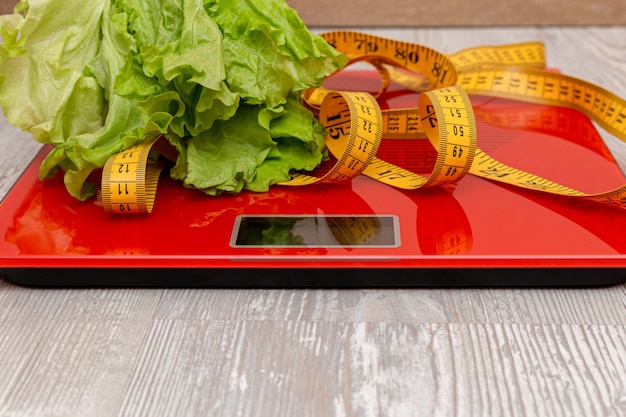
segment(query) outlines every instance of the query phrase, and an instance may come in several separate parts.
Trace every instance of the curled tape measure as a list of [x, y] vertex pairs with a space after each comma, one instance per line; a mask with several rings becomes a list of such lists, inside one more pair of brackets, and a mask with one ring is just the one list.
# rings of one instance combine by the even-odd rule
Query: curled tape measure
[[[626, 185], [602, 193], [588, 194], [507, 165], [493, 158], [477, 146], [477, 132], [473, 109], [468, 94], [484, 95], [570, 108], [580, 111], [616, 137], [626, 142], [626, 101], [602, 88], [575, 78], [545, 70], [545, 53], [543, 44], [535, 42], [499, 46], [471, 48], [449, 55], [443, 54], [424, 46], [351, 31], [334, 31], [321, 35], [327, 42], [349, 58], [349, 63], [366, 62], [374, 66], [381, 74], [381, 87], [378, 93], [331, 91], [322, 87], [309, 90], [303, 96], [304, 103], [317, 115], [327, 130], [326, 146], [336, 160], [335, 164], [323, 174], [297, 173], [281, 185], [300, 186], [321, 182], [336, 182], [364, 175], [391, 186], [407, 189], [453, 185], [469, 174], [523, 188], [626, 207]], [[112, 156], [104, 167], [102, 182], [102, 199], [107, 210], [116, 213], [151, 212], [159, 174], [163, 166], [147, 157], [155, 140]], [[407, 140], [427, 138], [438, 152], [431, 174], [425, 177], [376, 157], [382, 138]], [[381, 110], [375, 98], [388, 88], [392, 80], [407, 88], [421, 93], [416, 108]]]
[[114, 213], [124, 213], [129, 214], [150, 213], [153, 209], [158, 179], [165, 165], [162, 161], [154, 160], [149, 158], [150, 150], [159, 138], [155, 138], [150, 141], [135, 146], [114, 155], [108, 159], [103, 169], [101, 190], [103, 204], [106, 211]]
[[[364, 170], [364, 174], [386, 184], [405, 189], [415, 189], [427, 186], [452, 184], [457, 182], [470, 171], [476, 148], [476, 128], [473, 111], [466, 93], [457, 87], [453, 86], [427, 92], [421, 95], [419, 99], [419, 110], [417, 118], [413, 117], [419, 124], [412, 129], [423, 130], [435, 149], [439, 150], [435, 165], [429, 177], [424, 177], [377, 158]], [[395, 111], [394, 115], [390, 115], [386, 126], [401, 134], [404, 130], [401, 117]], [[407, 123], [411, 116], [406, 115]]]
[[337, 158], [337, 162], [327, 173], [320, 177], [316, 177], [305, 174], [295, 174], [291, 180], [280, 184], [296, 186], [315, 183], [322, 181], [336, 182], [352, 178], [362, 173], [372, 162], [382, 139], [383, 128], [381, 111], [374, 97], [367, 93], [343, 92], [334, 92], [328, 91], [323, 100], [319, 116], [320, 121], [325, 125], [327, 132], [326, 145], [330, 152]]

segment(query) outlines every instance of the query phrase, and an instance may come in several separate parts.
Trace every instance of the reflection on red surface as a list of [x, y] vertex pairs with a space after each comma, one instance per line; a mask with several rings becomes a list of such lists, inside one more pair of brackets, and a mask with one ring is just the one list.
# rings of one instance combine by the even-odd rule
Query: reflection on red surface
[[[267, 193], [256, 193], [244, 192], [236, 195], [208, 196], [196, 191], [183, 189], [179, 183], [168, 178], [162, 178], [158, 190], [157, 205], [151, 215], [139, 216], [108, 215], [97, 201], [79, 202], [68, 196], [60, 178], [44, 182], [33, 179], [31, 186], [17, 209], [5, 234], [5, 243], [13, 244], [21, 254], [82, 255], [80, 254], [98, 255], [197, 254], [224, 253], [228, 250], [235, 217], [244, 214], [294, 215], [303, 214], [348, 214], [355, 211], [361, 214], [376, 214], [365, 201], [351, 190], [349, 182], [343, 185], [329, 185], [315, 189], [295, 189], [288, 187], [276, 187]], [[290, 254], [323, 255], [327, 249], [300, 249], [288, 249]], [[266, 254], [280, 254], [282, 249], [267, 248], [259, 250]]]
[[522, 102], [500, 100], [496, 108], [489, 106], [489, 102], [495, 99], [484, 97], [474, 97], [473, 102], [475, 114], [478, 120], [503, 129], [541, 133], [566, 140], [574, 144], [580, 145], [593, 152], [597, 153], [609, 161], [614, 158], [604, 144], [603, 140], [593, 125], [587, 118], [583, 117], [575, 110], [567, 108], [542, 106], [535, 105]]
[[[450, 255], [468, 253], [472, 246], [472, 233], [468, 218], [452, 193], [442, 188], [427, 189], [414, 192], [393, 189], [365, 178], [360, 178], [352, 184], [329, 184], [311, 187], [274, 187], [269, 193], [254, 193], [244, 192], [237, 195], [223, 195], [217, 198], [207, 196], [195, 191], [182, 189], [178, 183], [168, 178], [163, 178], [159, 187], [157, 204], [152, 214], [144, 216], [118, 216], [107, 214], [96, 201], [81, 203], [68, 196], [60, 179], [45, 182], [33, 181], [5, 234], [5, 245], [11, 243], [22, 255], [149, 255], [255, 254], [278, 255], [283, 254], [317, 256], [332, 253], [328, 248], [252, 248], [234, 249], [229, 247], [234, 221], [238, 215], [358, 214], [363, 215], [392, 214], [401, 216], [403, 252], [410, 254], [441, 254]], [[348, 253], [372, 253], [369, 249], [347, 248], [333, 250]], [[368, 200], [379, 207], [378, 211], [368, 204]], [[387, 205], [381, 213], [380, 202]]]
[[471, 253], [473, 245], [473, 236], [470, 223], [461, 205], [448, 190], [440, 187], [433, 187], [418, 193], [410, 193], [413, 200], [419, 208], [417, 222], [417, 233], [421, 251], [424, 255], [457, 255]]
[[616, 251], [616, 253], [623, 253], [626, 247], [626, 235], [621, 225], [626, 225], [626, 210], [617, 207], [607, 206], [599, 209], [598, 204], [590, 201], [577, 201], [571, 198], [547, 195], [542, 193], [538, 193], [505, 185], [503, 185], [504, 188], [519, 195], [548, 209], [562, 217], [568, 219], [575, 224], [588, 231], [600, 240], [604, 242]]
[[[88, 249], [74, 243], [75, 230], [63, 220], [75, 215], [71, 210], [64, 210], [65, 206], [58, 205], [54, 206], [43, 204], [43, 194], [38, 194], [32, 199], [20, 215], [15, 218], [15, 222], [7, 231], [5, 237], [6, 241], [14, 243], [21, 253], [34, 254], [65, 254], [80, 255], [88, 253]], [[52, 208], [56, 208], [55, 212], [47, 212]]]
[[[0, 207], [0, 263], [17, 258], [39, 259], [40, 264], [67, 256], [115, 258], [147, 255], [152, 257], [213, 256], [239, 260], [255, 257], [305, 256], [319, 261], [327, 257], [386, 257], [397, 260], [426, 256], [456, 257], [460, 256], [519, 257], [532, 255], [611, 256], [626, 254], [626, 240], [620, 232], [626, 223], [626, 211], [598, 204], [517, 189], [474, 177], [465, 178], [454, 190], [438, 188], [410, 191], [398, 190], [364, 177], [340, 184], [321, 184], [303, 187], [274, 186], [268, 193], [243, 192], [237, 195], [207, 196], [197, 191], [187, 190], [164, 174], [160, 181], [154, 210], [150, 215], [125, 217], [107, 214], [97, 201], [79, 202], [68, 195], [60, 177], [44, 182], [37, 181], [37, 171], [43, 153], [27, 171]], [[477, 117], [480, 148], [503, 162], [588, 192], [608, 190], [626, 182], [624, 176], [587, 118], [573, 111], [491, 98], [472, 97]], [[393, 215], [399, 218], [401, 246], [394, 248], [236, 248], [230, 244], [236, 217], [242, 215], [330, 215], [334, 214]], [[428, 172], [435, 156], [428, 140], [384, 140], [379, 153], [381, 158], [418, 172]], [[395, 90], [380, 99], [384, 106], [401, 107], [413, 106], [417, 101], [415, 94]], [[349, 79], [358, 87], [358, 74]]]

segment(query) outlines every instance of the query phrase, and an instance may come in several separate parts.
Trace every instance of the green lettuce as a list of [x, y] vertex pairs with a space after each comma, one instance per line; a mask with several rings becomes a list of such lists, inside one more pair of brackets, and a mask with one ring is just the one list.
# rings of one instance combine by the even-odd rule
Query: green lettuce
[[301, 94], [308, 88], [320, 85], [325, 78], [345, 65], [346, 59], [318, 36], [311, 33], [295, 12], [281, 0], [92, 0], [21, 0], [11, 15], [0, 16], [0, 104], [8, 121], [33, 135], [36, 141], [53, 145], [53, 149], [39, 168], [42, 179], [62, 171], [66, 187], [71, 195], [83, 200], [95, 194], [96, 186], [89, 182], [89, 175], [115, 153], [163, 134], [178, 151], [178, 159], [169, 174], [187, 187], [200, 189], [210, 194], [243, 190], [265, 191], [273, 184], [287, 179], [293, 170], [312, 170], [325, 156], [323, 127], [301, 103]]

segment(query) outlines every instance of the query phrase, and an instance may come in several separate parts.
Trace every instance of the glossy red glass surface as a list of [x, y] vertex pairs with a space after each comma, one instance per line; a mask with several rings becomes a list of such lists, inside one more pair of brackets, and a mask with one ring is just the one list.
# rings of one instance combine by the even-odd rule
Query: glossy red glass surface
[[[149, 267], [204, 268], [273, 267], [331, 267], [335, 268], [402, 267], [626, 267], [626, 210], [502, 185], [469, 175], [452, 191], [436, 188], [408, 191], [393, 188], [364, 177], [340, 184], [324, 184], [301, 187], [274, 186], [268, 193], [243, 192], [237, 195], [207, 196], [197, 191], [187, 190], [164, 174], [159, 183], [154, 211], [149, 215], [123, 216], [107, 214], [97, 199], [81, 203], [68, 195], [60, 177], [42, 182], [37, 179], [38, 166], [45, 154], [46, 148], [33, 162], [0, 206], [0, 267]], [[472, 97], [477, 119], [479, 147], [503, 162], [586, 192], [605, 191], [626, 183], [626, 179], [589, 120], [572, 110], [483, 97]], [[235, 247], [231, 243], [236, 217], [243, 215], [390, 215], [398, 218], [400, 244], [396, 247]], [[379, 154], [381, 158], [416, 171], [427, 171], [435, 153], [426, 140], [394, 141], [383, 141]], [[329, 80], [331, 87], [374, 90], [377, 82], [370, 72], [354, 72]], [[379, 100], [383, 107], [411, 107], [417, 104], [417, 95], [394, 88]]]

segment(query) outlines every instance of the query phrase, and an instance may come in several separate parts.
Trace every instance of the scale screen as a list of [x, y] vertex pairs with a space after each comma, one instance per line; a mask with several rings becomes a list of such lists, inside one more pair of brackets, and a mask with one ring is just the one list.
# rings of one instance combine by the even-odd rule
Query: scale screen
[[363, 246], [372, 248], [395, 247], [400, 245], [397, 221], [396, 216], [359, 216], [335, 215], [281, 216], [237, 216], [232, 241], [232, 247], [298, 247], [303, 248], [312, 247], [316, 248], [335, 247], [355, 248]]

